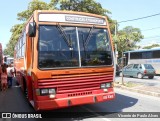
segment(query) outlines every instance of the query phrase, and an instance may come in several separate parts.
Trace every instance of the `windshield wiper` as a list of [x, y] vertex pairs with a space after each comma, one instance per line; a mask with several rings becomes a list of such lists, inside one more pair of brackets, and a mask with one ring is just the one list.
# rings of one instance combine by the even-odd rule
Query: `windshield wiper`
[[58, 23], [57, 25], [58, 29], [62, 35], [62, 36], [64, 39], [67, 45], [68, 46], [71, 53], [71, 58], [73, 58], [73, 52], [72, 41], [70, 33], [69, 36], [69, 40], [63, 29], [61, 25]]
[[82, 35], [83, 47], [84, 49], [85, 59], [87, 59], [87, 46], [91, 37], [94, 27], [93, 25], [92, 28], [91, 28], [87, 37], [85, 41], [84, 36], [85, 35]]
[[85, 49], [88, 44], [90, 39], [93, 32], [93, 29], [96, 27], [92, 26], [92, 28], [90, 30], [86, 40], [85, 41], [84, 48], [85, 46]]
[[67, 36], [64, 31], [61, 25], [60, 25], [58, 22], [57, 27], [59, 31], [62, 35], [62, 36], [64, 39], [67, 45], [70, 49], [70, 50], [74, 49], [72, 47], [72, 42], [71, 44], [70, 40], [68, 40]]

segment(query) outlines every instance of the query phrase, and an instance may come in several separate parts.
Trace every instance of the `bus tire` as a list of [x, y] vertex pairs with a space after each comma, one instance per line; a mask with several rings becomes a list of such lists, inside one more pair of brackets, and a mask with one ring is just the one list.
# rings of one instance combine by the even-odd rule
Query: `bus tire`
[[149, 79], [153, 79], [155, 77], [153, 76], [148, 76]]
[[25, 79], [23, 77], [23, 87], [24, 91], [23, 89], [25, 97], [28, 99], [28, 94], [27, 85]]
[[143, 78], [143, 75], [140, 73], [138, 73], [137, 76], [140, 80], [141, 79]]

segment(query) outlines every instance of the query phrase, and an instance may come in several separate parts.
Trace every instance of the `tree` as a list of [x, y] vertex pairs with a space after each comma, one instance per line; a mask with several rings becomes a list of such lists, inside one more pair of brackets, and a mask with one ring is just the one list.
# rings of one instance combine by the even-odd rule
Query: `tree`
[[54, 7], [58, 4], [58, 0], [50, 0], [52, 1], [48, 4], [42, 1], [38, 0], [31, 0], [33, 1], [28, 4], [28, 9], [21, 12], [17, 14], [18, 18], [16, 19], [23, 21], [24, 23], [22, 24], [18, 24], [13, 26], [10, 31], [12, 34], [8, 44], [6, 45], [6, 49], [4, 51], [5, 54], [12, 56], [14, 56], [14, 49], [15, 45], [17, 42], [20, 36], [20, 34], [22, 31], [25, 24], [25, 23], [29, 18], [33, 13], [33, 11], [38, 10], [43, 10], [56, 9], [56, 7]]
[[100, 3], [96, 2], [93, 0], [60, 0], [60, 9], [63, 10], [69, 10], [83, 12], [93, 13], [95, 14], [102, 15], [106, 16], [106, 13], [111, 14], [111, 12], [103, 8], [102, 7]]
[[124, 51], [132, 50], [137, 47], [136, 44], [138, 41], [139, 43], [142, 38], [143, 40], [143, 35], [142, 35], [140, 30], [139, 28], [135, 28], [131, 26], [128, 26], [123, 29], [117, 32], [117, 36], [115, 37], [114, 38], [114, 43], [117, 44], [117, 49], [119, 53], [122, 53]]
[[[94, 0], [51, 0], [48, 4], [40, 0], [32, 0], [28, 5], [28, 9], [21, 12], [17, 14], [17, 19], [23, 21], [24, 23], [20, 25], [15, 25], [11, 30], [12, 34], [10, 40], [8, 45], [7, 43], [7, 49], [6, 47], [5, 53], [8, 54], [13, 55], [13, 50], [16, 42], [17, 42], [20, 35], [19, 31], [20, 32], [21, 32], [24, 24], [29, 18], [35, 10], [51, 10], [55, 9], [62, 10], [70, 10], [75, 11], [86, 12], [101, 15], [105, 16], [108, 18], [110, 25], [111, 34], [115, 34], [115, 24], [118, 22], [115, 20], [113, 20], [108, 16], [112, 13], [106, 9], [102, 8], [101, 4], [97, 2]], [[122, 47], [124, 51], [129, 50], [134, 48], [136, 43], [140, 41], [143, 37], [141, 34], [140, 30], [138, 28], [128, 27], [127, 27], [122, 30], [118, 31], [117, 37], [115, 38], [114, 36], [114, 43], [117, 43], [119, 52], [122, 52]], [[132, 48], [129, 48], [125, 45], [126, 41], [127, 40], [133, 40], [132, 44]]]
[[109, 10], [103, 8], [100, 3], [99, 3], [94, 0], [60, 0], [60, 8], [58, 9], [63, 10], [69, 10], [83, 12], [91, 13], [101, 15], [106, 16], [108, 19], [110, 26], [111, 33], [114, 34], [114, 30], [116, 21], [111, 19], [109, 16], [111, 13]]
[[54, 10], [52, 9], [67, 10], [78, 11], [92, 13], [96, 14], [101, 15], [107, 16], [109, 20], [111, 31], [112, 32], [114, 32], [114, 21], [107, 15], [110, 14], [111, 14], [111, 12], [103, 8], [102, 7], [100, 3], [96, 2], [93, 0], [51, 0], [48, 4], [40, 0], [32, 0], [28, 5], [28, 9], [21, 12], [17, 14], [17, 19], [24, 22], [23, 24], [14, 25], [11, 30], [12, 34], [8, 44], [7, 43], [7, 48], [4, 50], [5, 54], [9, 54], [9, 55], [13, 56], [14, 48], [16, 42], [17, 42], [21, 32], [23, 28], [24, 23], [26, 22], [35, 10]]
[[27, 21], [31, 15], [32, 15], [35, 10], [50, 10], [57, 9], [56, 6], [58, 4], [58, 0], [50, 0], [52, 1], [48, 4], [40, 0], [31, 0], [33, 1], [29, 3], [28, 8], [28, 9], [21, 12], [17, 14], [18, 18], [17, 17], [18, 20]]
[[69, 10], [83, 12], [91, 13], [105, 16], [107, 17], [110, 25], [110, 29], [112, 34], [114, 34], [114, 29], [116, 21], [111, 19], [109, 16], [111, 13], [109, 10], [103, 8], [100, 3], [99, 3], [94, 0], [60, 0], [60, 8], [58, 9], [63, 10]]
[[12, 32], [12, 34], [8, 44], [6, 45], [6, 49], [4, 50], [4, 54], [9, 55], [13, 57], [14, 55], [14, 49], [15, 45], [17, 42], [20, 35], [22, 31], [22, 29], [24, 25], [25, 24], [18, 24], [14, 25], [11, 29], [10, 32]]
[[143, 49], [150, 49], [156, 47], [160, 47], [160, 44], [151, 44], [153, 45], [143, 47]]

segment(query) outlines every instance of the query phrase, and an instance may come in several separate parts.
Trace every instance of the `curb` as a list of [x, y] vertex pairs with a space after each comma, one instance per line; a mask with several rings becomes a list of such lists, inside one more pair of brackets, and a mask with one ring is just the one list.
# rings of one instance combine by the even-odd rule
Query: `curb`
[[126, 90], [139, 93], [142, 94], [149, 95], [150, 96], [159, 97], [160, 99], [160, 93], [148, 91], [146, 90], [142, 90], [130, 88], [120, 85], [115, 84], [115, 88], [120, 88], [118, 89]]

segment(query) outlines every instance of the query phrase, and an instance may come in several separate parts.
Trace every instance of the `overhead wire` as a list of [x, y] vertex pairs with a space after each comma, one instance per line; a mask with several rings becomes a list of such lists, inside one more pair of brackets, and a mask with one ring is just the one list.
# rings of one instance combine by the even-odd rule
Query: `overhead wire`
[[148, 31], [158, 29], [160, 29], [160, 27], [157, 27], [153, 28], [142, 30], [140, 31]]
[[122, 23], [126, 22], [139, 20], [142, 19], [148, 18], [160, 15], [160, 13], [156, 13], [158, 14], [155, 14], [143, 17], [133, 19], [121, 21], [116, 23]]
[[[133, 19], [121, 21], [116, 23], [121, 23], [133, 21], [144, 19], [156, 16], [160, 15], [160, 13], [156, 13], [158, 14], [154, 14], [147, 16], [141, 17]], [[153, 36], [144, 38], [143, 40], [153, 38], [160, 38], [160, 36], [158, 34], [157, 36]], [[147, 29], [145, 30], [140, 30], [143, 31], [147, 31], [151, 30], [160, 29], [160, 27], [156, 27], [154, 28]]]

